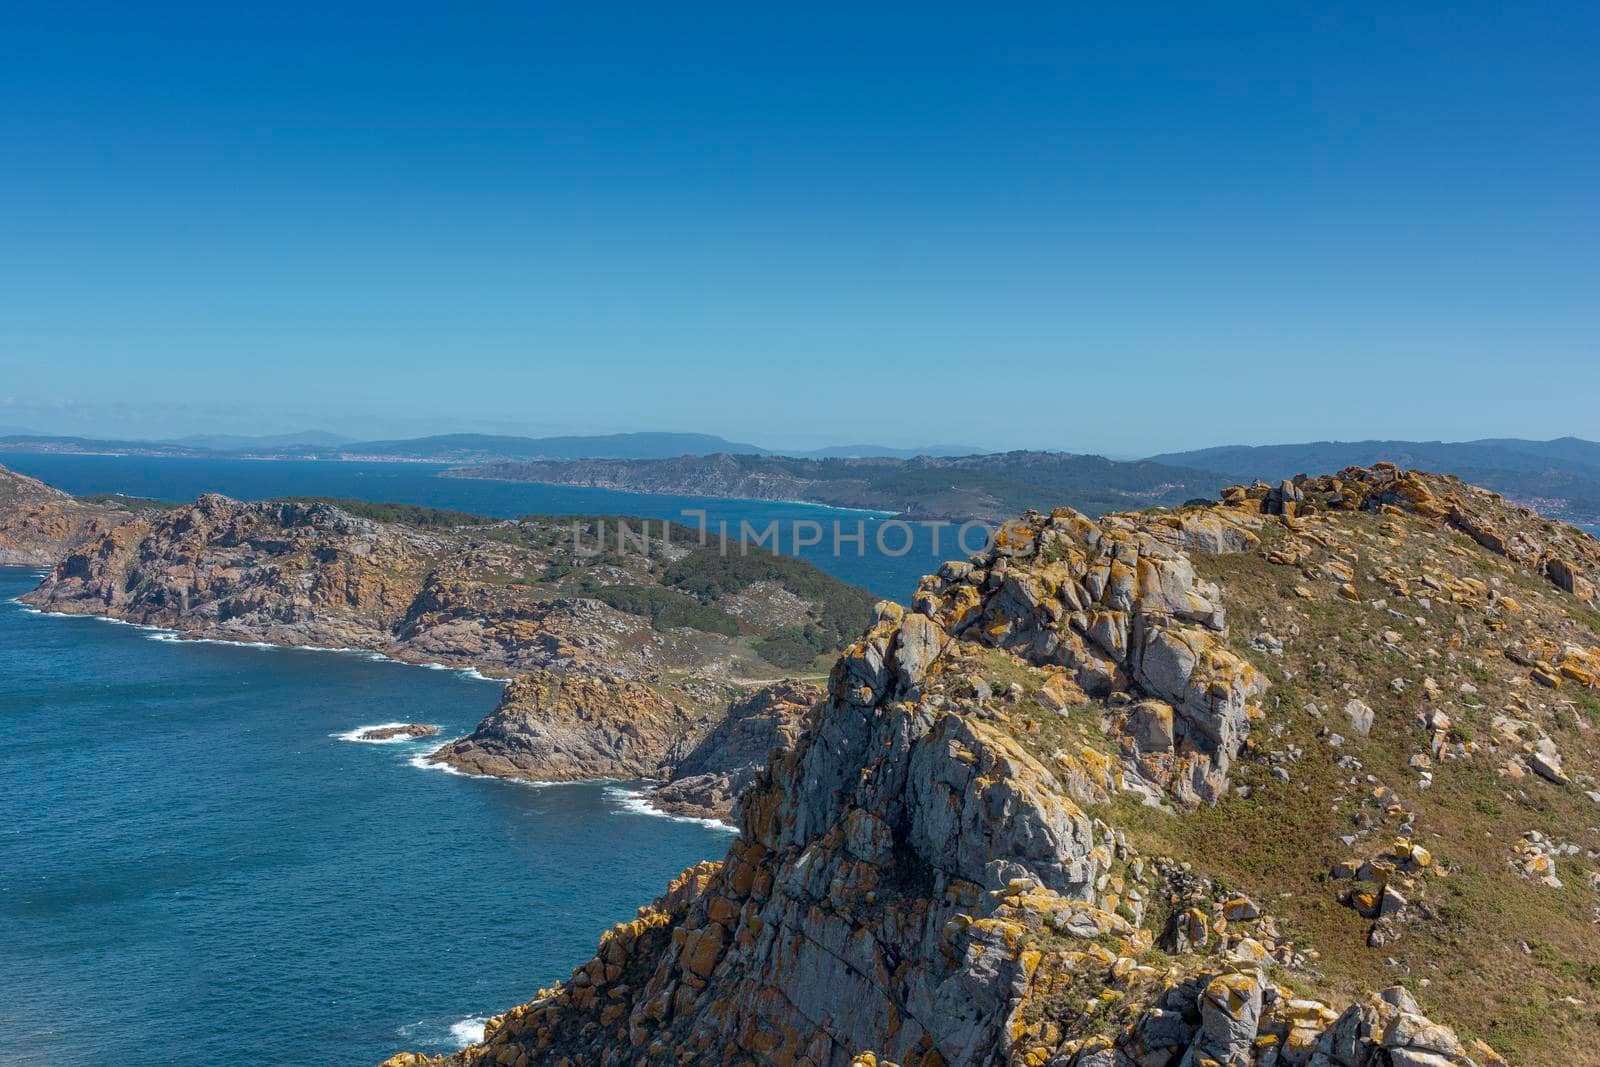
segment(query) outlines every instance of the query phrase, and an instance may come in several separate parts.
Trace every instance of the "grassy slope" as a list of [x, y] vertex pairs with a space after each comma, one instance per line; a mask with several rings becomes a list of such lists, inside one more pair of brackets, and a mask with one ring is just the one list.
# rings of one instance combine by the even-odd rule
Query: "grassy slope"
[[[1360, 604], [1338, 597], [1335, 581], [1308, 579], [1302, 568], [1269, 563], [1265, 556], [1287, 540], [1281, 525], [1265, 524], [1261, 549], [1247, 554], [1192, 557], [1201, 577], [1219, 583], [1230, 620], [1229, 646], [1271, 677], [1261, 719], [1231, 777], [1236, 788], [1214, 806], [1176, 814], [1148, 807], [1127, 793], [1093, 809], [1144, 854], [1171, 856], [1256, 898], [1282, 922], [1287, 938], [1318, 953], [1318, 978], [1300, 991], [1323, 999], [1348, 1000], [1398, 982], [1410, 987], [1429, 1014], [1489, 1043], [1515, 1064], [1600, 1063], [1600, 1050], [1586, 1040], [1600, 1025], [1600, 897], [1588, 878], [1597, 865], [1583, 853], [1557, 861], [1562, 889], [1535, 884], [1510, 868], [1511, 849], [1529, 829], [1600, 851], [1600, 807], [1584, 795], [1600, 774], [1600, 692], [1566, 687], [1553, 693], [1528, 684], [1527, 671], [1502, 655], [1544, 637], [1600, 646], [1600, 614], [1453, 531], [1414, 520], [1341, 513], [1338, 552], [1318, 551], [1304, 568], [1332, 560], [1353, 562]], [[1378, 856], [1400, 835], [1401, 817], [1383, 814], [1371, 792], [1385, 785], [1416, 812], [1413, 837], [1447, 873], [1421, 877], [1399, 940], [1374, 949], [1366, 943], [1372, 923], [1340, 900], [1357, 883], [1328, 876], [1335, 862]], [[1548, 708], [1531, 713], [1557, 741], [1574, 784], [1560, 787], [1531, 775], [1515, 780], [1500, 773], [1508, 751], [1489, 752], [1490, 721], [1514, 692]], [[1434, 598], [1431, 612], [1370, 576], [1387, 567], [1405, 573], [1444, 569], [1497, 586], [1524, 606], [1516, 615], [1488, 616], [1481, 607]], [[1020, 740], [1048, 766], [1057, 752], [1085, 746], [1116, 754], [1097, 724], [1104, 709], [1093, 703], [1064, 717], [1036, 713]], [[1471, 758], [1434, 761], [1432, 786], [1422, 789], [1410, 759], [1429, 745], [1416, 715], [1436, 705], [1448, 709], [1460, 738], [1476, 738], [1480, 749]], [[998, 686], [1020, 684], [1025, 707], [1047, 675], [1004, 651], [982, 650], [982, 674]], [[1354, 695], [1377, 712], [1370, 735], [1357, 735], [1341, 708]], [[1250, 639], [1265, 631], [1285, 640], [1282, 656], [1253, 649]], [[1438, 702], [1423, 698], [1422, 678], [1433, 677], [1446, 691]], [[1289, 771], [1288, 783], [1273, 778], [1274, 764]], [[1363, 812], [1374, 820], [1364, 832], [1354, 821]], [[1392, 647], [1381, 638], [1387, 630], [1401, 635]], [[1479, 690], [1469, 697], [1458, 689], [1463, 680]], [[1426, 621], [1397, 619], [1390, 607]]]
[[[1270, 565], [1258, 554], [1196, 558], [1197, 570], [1221, 584], [1233, 623], [1230, 645], [1273, 678], [1263, 732], [1255, 735], [1258, 751], [1303, 748], [1286, 784], [1273, 779], [1265, 761], [1245, 762], [1234, 781], [1254, 788], [1248, 799], [1232, 793], [1216, 806], [1175, 818], [1121, 799], [1113, 817], [1144, 849], [1191, 861], [1259, 896], [1318, 949], [1330, 989], [1350, 995], [1400, 980], [1411, 986], [1426, 1009], [1458, 1024], [1462, 1034], [1482, 1037], [1517, 1063], [1560, 1062], [1578, 1039], [1600, 1023], [1600, 928], [1594, 924], [1595, 896], [1578, 861], [1560, 865], [1565, 887], [1557, 891], [1524, 880], [1508, 867], [1509, 848], [1530, 828], [1595, 848], [1600, 811], [1576, 786], [1558, 787], [1535, 778], [1507, 781], [1490, 753], [1436, 764], [1432, 788], [1419, 789], [1408, 759], [1425, 747], [1414, 717], [1424, 706], [1420, 683], [1425, 674], [1444, 680], [1445, 663], [1407, 658], [1438, 644], [1454, 605], [1436, 604], [1430, 633], [1368, 603], [1396, 599], [1388, 588], [1357, 575], [1361, 605], [1339, 599], [1328, 582], [1308, 583], [1297, 568]], [[1339, 839], [1356, 831], [1353, 820], [1376, 785], [1387, 785], [1418, 810], [1415, 835], [1451, 873], [1423, 879], [1422, 907], [1397, 943], [1370, 949], [1364, 940], [1370, 923], [1337, 899], [1350, 882], [1331, 882], [1327, 872], [1336, 861], [1371, 854], [1397, 834], [1397, 818], [1382, 819], [1351, 848]], [[1461, 535], [1440, 531], [1434, 541], [1418, 533], [1383, 549], [1388, 559], [1417, 564], [1425, 547], [1456, 546], [1463, 572], [1486, 579], [1498, 576], [1523, 602], [1573, 600], [1517, 573]], [[1499, 643], [1480, 628], [1462, 650], [1485, 663], [1463, 662], [1462, 671], [1480, 690], [1481, 711], [1451, 698], [1448, 708], [1462, 731], [1487, 737], [1490, 718], [1520, 671], [1501, 657], [1483, 654]], [[1574, 726], [1556, 734], [1571, 773], [1596, 770], [1594, 735]], [[1354, 694], [1378, 712], [1371, 735], [1359, 737], [1339, 709]], [[1300, 628], [1279, 657], [1250, 649], [1250, 636], [1266, 629], [1282, 637], [1293, 624]], [[1369, 550], [1383, 540], [1376, 515], [1340, 516]], [[1388, 629], [1403, 635], [1395, 649], [1375, 636]], [[1337, 749], [1319, 735], [1326, 727], [1346, 738]], [[1293, 595], [1295, 585], [1313, 587], [1314, 605]], [[1360, 771], [1338, 767], [1341, 755], [1359, 758]], [[1598, 726], [1600, 706], [1590, 697], [1585, 714]], [[1402, 694], [1388, 688], [1394, 677], [1408, 681]], [[1321, 720], [1304, 711], [1307, 702], [1319, 705]], [[1555, 619], [1529, 619], [1537, 630]], [[1269, 524], [1266, 550], [1278, 535]]]

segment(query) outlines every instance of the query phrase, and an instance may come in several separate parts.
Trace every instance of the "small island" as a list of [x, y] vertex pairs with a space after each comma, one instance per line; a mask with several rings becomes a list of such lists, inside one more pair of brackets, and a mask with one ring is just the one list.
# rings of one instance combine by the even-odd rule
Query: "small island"
[[419, 738], [437, 736], [440, 732], [439, 727], [425, 724], [401, 724], [368, 728], [361, 731], [355, 736], [357, 741], [384, 741], [402, 737]]

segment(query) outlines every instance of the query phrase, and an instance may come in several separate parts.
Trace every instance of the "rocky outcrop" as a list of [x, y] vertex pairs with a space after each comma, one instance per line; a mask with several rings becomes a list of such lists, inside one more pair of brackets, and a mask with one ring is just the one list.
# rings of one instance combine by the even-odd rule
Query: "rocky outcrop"
[[53, 566], [73, 549], [132, 519], [132, 510], [110, 505], [85, 503], [34, 479], [0, 467], [0, 566]]
[[418, 738], [436, 736], [441, 732], [437, 726], [426, 724], [400, 724], [402, 725], [375, 727], [363, 730], [356, 735], [356, 741], [384, 741], [405, 738]]
[[790, 631], [806, 632], [805, 654], [867, 617], [872, 599], [801, 562], [752, 549], [729, 557], [693, 537], [622, 543], [591, 520], [492, 521], [447, 514], [416, 524], [380, 521], [328, 503], [285, 501], [242, 503], [212, 493], [183, 508], [144, 513], [75, 547], [25, 600], [49, 611], [104, 615], [198, 637], [372, 650], [397, 659], [468, 666], [515, 677], [499, 706], [474, 732], [443, 747], [433, 758], [464, 772], [535, 780], [664, 778], [692, 754], [697, 782], [681, 782], [666, 805], [726, 817], [734, 796], [784, 734], [797, 688], [779, 689], [741, 711], [739, 723], [699, 752], [694, 747], [754, 679], [779, 677]]
[[[577, 668], [642, 680], [670, 671], [710, 676], [774, 677], [786, 672], [761, 657], [762, 639], [799, 625], [827, 635], [855, 627], [871, 605], [865, 594], [819, 574], [799, 560], [782, 559], [780, 575], [797, 574], [797, 586], [823, 595], [800, 598], [778, 581], [737, 583], [736, 564], [766, 578], [772, 558], [753, 550], [730, 565], [717, 558], [715, 547], [652, 540], [648, 551], [613, 551], [614, 544], [561, 519], [445, 526], [376, 521], [326, 503], [284, 502], [241, 503], [212, 493], [183, 508], [146, 514], [86, 542], [64, 558], [26, 602], [51, 611], [104, 615], [211, 638], [374, 650], [395, 658], [511, 672]], [[697, 575], [714, 564], [722, 578], [711, 595], [698, 594]], [[737, 595], [746, 618], [723, 611], [719, 602]], [[761, 597], [780, 603], [782, 610], [754, 610]]]
[[730, 704], [725, 717], [670, 769], [669, 781], [651, 794], [648, 802], [657, 809], [673, 814], [732, 821], [737, 798], [755, 780], [775, 750], [792, 749], [812, 709], [823, 697], [822, 691], [813, 685], [788, 680], [762, 687]]
[[1190, 544], [1220, 551], [1251, 546], [1254, 534], [1214, 517], [1147, 520], [1113, 516], [1101, 525], [1067, 509], [1002, 526], [992, 555], [976, 564], [950, 563], [919, 587], [914, 604], [949, 633], [1013, 652], [1039, 666], [1063, 666], [1083, 692], [1102, 699], [1119, 693], [1142, 699], [1139, 722], [1129, 724], [1141, 757], [1132, 767], [1160, 788], [1170, 788], [1184, 802], [1215, 801], [1226, 786], [1228, 767], [1248, 734], [1253, 701], [1268, 687], [1264, 676], [1225, 645], [1225, 612], [1216, 586], [1199, 580], [1187, 555], [1174, 545]]
[[1312, 477], [1301, 475], [1272, 487], [1263, 483], [1225, 488], [1222, 499], [1232, 509], [1296, 518], [1332, 511], [1373, 511], [1417, 516], [1456, 528], [1484, 548], [1548, 579], [1555, 587], [1593, 604], [1597, 594], [1594, 576], [1600, 575], [1600, 542], [1572, 525], [1544, 518], [1531, 509], [1510, 504], [1499, 494], [1450, 478], [1402, 469], [1390, 463], [1379, 463], [1370, 468], [1350, 467], [1335, 475]]
[[[1139, 925], [1146, 901], [1191, 884], [1184, 871], [1145, 864], [1109, 826], [1084, 814], [1059, 780], [995, 723], [963, 713], [947, 696], [973, 662], [935, 619], [884, 604], [877, 625], [835, 667], [827, 704], [796, 747], [777, 756], [745, 800], [739, 838], [724, 861], [686, 871], [665, 896], [604, 936], [596, 956], [558, 986], [488, 1024], [484, 1041], [451, 1059], [461, 1064], [703, 1062], [1114, 1065], [1127, 1062], [1161, 1064], [1375, 1063], [1475, 1063], [1452, 1032], [1425, 1019], [1402, 991], [1340, 1013], [1273, 983], [1264, 967], [1295, 958], [1271, 947], [1271, 920], [1247, 900], [1219, 902], [1217, 913], [1234, 915], [1237, 932], [1208, 946], [1213, 924], [1193, 907], [1170, 922], [1167, 935], [1186, 958], [1166, 968], [1144, 963], [1155, 937]], [[1141, 1004], [1113, 1037], [1084, 1036], [1100, 1004]], [[391, 1065], [427, 1062], [403, 1053]]]
[[542, 781], [602, 778], [636, 779], [658, 777], [665, 761], [685, 747], [691, 732], [701, 730], [706, 719], [648, 684], [573, 670], [560, 672], [540, 669], [511, 681], [496, 709], [468, 736], [448, 743], [428, 759], [468, 773]]
[[[888, 603], [833, 668], [826, 696], [790, 745], [779, 745], [738, 806], [739, 837], [722, 861], [693, 867], [633, 920], [613, 928], [569, 977], [488, 1023], [484, 1041], [446, 1059], [451, 1065], [676, 1063], [1003, 1064], [1060, 1067], [1435, 1067], [1505, 1063], [1490, 1047], [1428, 1017], [1418, 998], [1485, 1031], [1536, 989], [1548, 1006], [1509, 1035], [1538, 1051], [1522, 1062], [1597, 1062], [1557, 1017], [1588, 1023], [1581, 988], [1557, 1003], [1558, 978], [1516, 970], [1538, 953], [1493, 940], [1513, 925], [1542, 947], [1592, 945], [1589, 906], [1571, 887], [1600, 885], [1594, 849], [1577, 846], [1600, 799], [1596, 763], [1580, 744], [1596, 684], [1595, 618], [1551, 558], [1586, 571], [1594, 546], [1448, 479], [1377, 469], [1228, 491], [1222, 505], [1091, 520], [1066, 510], [1007, 523], [989, 554], [948, 565], [922, 583], [909, 610]], [[1533, 813], [1572, 828], [1562, 837], [1528, 829]], [[1527, 921], [1501, 902], [1544, 893]], [[1204, 872], [1214, 865], [1253, 882], [1245, 890]], [[1431, 823], [1432, 802], [1471, 806]], [[1340, 996], [1357, 982], [1382, 993]], [[1429, 792], [1437, 770], [1450, 788]], [[392, 1064], [433, 1062], [403, 1053]]]

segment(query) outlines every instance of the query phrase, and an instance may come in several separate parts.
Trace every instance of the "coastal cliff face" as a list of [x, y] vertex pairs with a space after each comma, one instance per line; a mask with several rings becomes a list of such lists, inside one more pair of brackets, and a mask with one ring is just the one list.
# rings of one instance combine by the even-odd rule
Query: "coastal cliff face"
[[792, 748], [802, 733], [805, 724], [825, 694], [820, 687], [792, 680], [785, 680], [762, 687], [731, 703], [722, 719], [661, 776], [666, 782], [649, 797], [652, 806], [673, 814], [731, 820], [739, 797], [765, 768], [773, 752]]
[[114, 506], [84, 503], [37, 480], [0, 467], [0, 566], [51, 566], [76, 547], [131, 519], [132, 511]]
[[443, 747], [428, 758], [468, 773], [546, 781], [598, 778], [642, 779], [660, 777], [665, 759], [693, 732], [702, 731], [710, 713], [695, 711], [685, 693], [659, 690], [643, 683], [586, 673], [539, 670], [511, 681], [498, 707], [469, 735]]
[[511, 681], [498, 707], [469, 735], [443, 746], [428, 759], [466, 773], [544, 781], [599, 778], [657, 779], [665, 783], [648, 797], [653, 806], [673, 814], [728, 820], [739, 793], [755, 778], [773, 750], [794, 744], [802, 720], [823, 694], [817, 687], [787, 679], [748, 690], [635, 682], [614, 676], [539, 670]]
[[[595, 778], [669, 778], [680, 761], [694, 755], [697, 781], [677, 784], [664, 809], [721, 819], [783, 731], [758, 725], [777, 716], [800, 686], [750, 692], [838, 646], [870, 616], [871, 598], [797, 560], [700, 544], [693, 530], [640, 545], [602, 538], [602, 519], [496, 522], [412, 508], [413, 523], [380, 521], [325, 502], [241, 502], [210, 494], [185, 507], [146, 512], [100, 531], [85, 521], [80, 542], [24, 600], [49, 611], [102, 615], [206, 638], [378, 651], [394, 658], [491, 670], [512, 677], [501, 703], [471, 735], [446, 743], [431, 759], [465, 773], [544, 781]], [[697, 749], [734, 706], [739, 728], [715, 734], [725, 742]], [[396, 509], [366, 505], [380, 515]]]
[[614, 551], [615, 545], [560, 519], [444, 526], [375, 521], [327, 503], [283, 502], [244, 503], [209, 494], [188, 506], [142, 516], [77, 546], [25, 600], [52, 611], [99, 614], [212, 638], [375, 650], [397, 658], [516, 672], [550, 669], [600, 670], [635, 681], [665, 675], [772, 677], [801, 664], [767, 660], [790, 627], [825, 639], [858, 626], [871, 605], [867, 594], [826, 577], [800, 561], [760, 553], [720, 555], [716, 545], [652, 542], [649, 552]]
[[740, 835], [722, 861], [692, 867], [632, 921], [616, 925], [567, 979], [489, 1022], [483, 1041], [441, 1061], [403, 1052], [388, 1064], [1020, 1064], [1065, 1067], [1433, 1067], [1504, 1062], [1485, 1039], [1521, 1063], [1591, 1063], [1600, 877], [1600, 764], [1593, 746], [1600, 625], [1594, 602], [1600, 545], [1454, 480], [1378, 467], [1272, 486], [1234, 486], [1217, 506], [1089, 519], [1066, 509], [1009, 523], [989, 553], [925, 579], [909, 610], [883, 603], [869, 632], [837, 660], [823, 701], [792, 745], [780, 746], [739, 804]]

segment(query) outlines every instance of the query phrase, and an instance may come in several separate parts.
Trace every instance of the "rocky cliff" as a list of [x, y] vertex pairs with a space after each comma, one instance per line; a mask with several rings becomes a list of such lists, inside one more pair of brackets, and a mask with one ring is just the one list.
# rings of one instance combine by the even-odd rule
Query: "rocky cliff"
[[131, 519], [132, 511], [122, 507], [80, 501], [37, 480], [0, 467], [0, 566], [51, 566], [76, 547]]
[[695, 711], [688, 695], [617, 677], [574, 671], [557, 672], [540, 669], [511, 681], [498, 707], [470, 735], [447, 744], [429, 758], [469, 773], [544, 781], [598, 778], [641, 779], [661, 776], [670, 753], [710, 719], [709, 712]]
[[860, 624], [871, 605], [867, 594], [826, 577], [805, 563], [756, 550], [724, 553], [680, 529], [677, 541], [663, 540], [659, 526], [646, 551], [615, 537], [617, 521], [548, 519], [451, 525], [379, 521], [329, 503], [284, 501], [244, 503], [212, 494], [182, 508], [146, 513], [75, 548], [25, 600], [51, 611], [98, 614], [212, 638], [369, 649], [397, 658], [517, 672], [541, 669], [595, 669], [638, 680], [669, 674], [774, 677], [799, 664], [767, 660], [789, 628], [806, 628], [829, 639]]
[[788, 679], [744, 691], [709, 689], [706, 682], [682, 687], [659, 681], [648, 684], [590, 672], [537, 670], [510, 682], [498, 707], [469, 735], [443, 746], [428, 759], [468, 773], [543, 781], [598, 778], [659, 779], [665, 784], [650, 795], [650, 802], [664, 812], [729, 820], [736, 798], [765, 765], [771, 750], [793, 744], [804, 716], [823, 694], [816, 687]]
[[[689, 869], [635, 919], [614, 927], [568, 978], [489, 1022], [483, 1041], [443, 1061], [456, 1065], [682, 1063], [1058, 1065], [1062, 1067], [1441, 1067], [1514, 1063], [1595, 1063], [1600, 860], [1600, 765], [1593, 742], [1600, 626], [1593, 599], [1600, 549], [1592, 539], [1453, 480], [1382, 467], [1269, 485], [1231, 487], [1218, 505], [1090, 519], [1066, 510], [1010, 522], [990, 552], [925, 579], [909, 609], [883, 603], [871, 628], [834, 665], [826, 697], [792, 745], [780, 746], [740, 802], [740, 834], [723, 860]], [[434, 1061], [404, 1052], [392, 1067]]]
[[[733, 781], [750, 777], [750, 753], [730, 747], [722, 764], [695, 747], [754, 686], [780, 677], [840, 643], [870, 616], [871, 598], [798, 560], [700, 543], [696, 532], [653, 525], [652, 539], [641, 543], [638, 519], [619, 541], [617, 520], [530, 519], [504, 523], [414, 508], [301, 501], [246, 503], [208, 494], [189, 506], [128, 516], [118, 525], [79, 525], [79, 541], [25, 601], [50, 611], [104, 615], [198, 637], [373, 650], [398, 659], [475, 667], [512, 677], [501, 704], [470, 736], [447, 743], [433, 758], [467, 772], [529, 779], [666, 778], [685, 755], [702, 752], [700, 774], [725, 776], [719, 794], [709, 778], [696, 796], [700, 814], [727, 817]], [[71, 508], [71, 498], [47, 499], [48, 507]], [[411, 522], [382, 521], [369, 515], [402, 515]]]
[[650, 802], [659, 809], [675, 814], [732, 820], [738, 798], [755, 781], [774, 751], [790, 749], [803, 731], [804, 724], [825, 694], [819, 687], [787, 679], [761, 688], [731, 703], [725, 716], [690, 749], [660, 775], [666, 783], [652, 794]]

